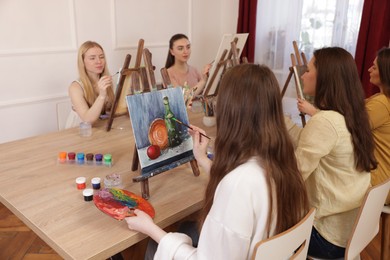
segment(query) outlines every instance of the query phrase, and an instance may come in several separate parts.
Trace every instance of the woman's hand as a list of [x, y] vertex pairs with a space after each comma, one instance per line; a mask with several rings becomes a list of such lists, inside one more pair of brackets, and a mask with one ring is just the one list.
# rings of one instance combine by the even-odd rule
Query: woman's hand
[[156, 225], [153, 220], [148, 214], [141, 210], [135, 208], [134, 212], [135, 216], [124, 218], [127, 223], [129, 229], [135, 231], [140, 232], [149, 236], [153, 239], [154, 239], [158, 244], [161, 239], [166, 233], [166, 232]]
[[312, 116], [317, 112], [317, 110], [312, 104], [307, 101], [303, 99], [298, 98], [297, 101], [298, 101], [297, 104], [298, 110], [301, 112], [309, 115]]
[[112, 77], [110, 76], [104, 76], [99, 79], [98, 84], [99, 96], [105, 98], [107, 95], [107, 90], [108, 88], [113, 86]]
[[153, 220], [148, 214], [141, 210], [135, 208], [134, 212], [135, 216], [125, 218], [125, 219], [130, 230], [132, 230], [140, 232], [149, 235], [149, 227], [154, 224]]
[[192, 125], [190, 126], [194, 129], [189, 129], [189, 132], [193, 139], [193, 151], [195, 158], [202, 167], [208, 173], [211, 167], [211, 162], [209, 158], [207, 156], [207, 148], [210, 140], [207, 138], [199, 134], [201, 133], [205, 135], [206, 135], [206, 132], [202, 129]]
[[209, 75], [209, 70], [210, 70], [212, 66], [212, 62], [210, 63], [205, 65], [203, 69], [203, 74], [205, 78], [206, 76], [206, 79]]

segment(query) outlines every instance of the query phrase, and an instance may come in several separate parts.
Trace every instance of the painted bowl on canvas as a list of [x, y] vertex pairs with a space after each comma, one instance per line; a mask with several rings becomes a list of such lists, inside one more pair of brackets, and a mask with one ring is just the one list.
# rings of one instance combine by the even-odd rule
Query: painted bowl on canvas
[[149, 128], [148, 136], [149, 140], [152, 145], [158, 145], [160, 148], [162, 150], [168, 147], [168, 132], [164, 120], [160, 118], [156, 118], [151, 124]]

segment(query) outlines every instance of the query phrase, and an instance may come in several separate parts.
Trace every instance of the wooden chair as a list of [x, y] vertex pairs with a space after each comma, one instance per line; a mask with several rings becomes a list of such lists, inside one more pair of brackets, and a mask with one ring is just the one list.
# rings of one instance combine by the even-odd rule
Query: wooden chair
[[381, 232], [382, 236], [381, 241], [381, 260], [385, 260], [390, 259], [390, 206], [388, 205], [389, 206], [384, 206], [382, 212], [382, 227]]
[[[347, 245], [344, 258], [338, 258], [347, 260], [354, 259], [360, 259], [360, 254], [364, 249], [372, 240], [377, 234], [379, 230], [380, 217], [382, 212], [384, 203], [390, 188], [390, 178], [385, 182], [380, 184], [372, 187], [368, 190], [363, 200], [362, 206], [361, 206], [353, 228], [352, 233]], [[320, 258], [309, 257], [317, 260]]]
[[289, 229], [273, 237], [261, 241], [257, 243], [254, 249], [254, 253], [251, 260], [266, 259], [272, 259], [279, 260], [290, 259], [305, 260], [307, 256], [308, 249], [316, 208], [312, 208], [302, 220], [298, 223]]

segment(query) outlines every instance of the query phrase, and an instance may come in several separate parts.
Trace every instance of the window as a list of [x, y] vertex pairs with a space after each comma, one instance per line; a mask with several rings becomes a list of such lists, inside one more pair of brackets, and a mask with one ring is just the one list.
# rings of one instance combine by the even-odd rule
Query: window
[[290, 54], [294, 52], [292, 42], [297, 41], [300, 52], [304, 52], [308, 60], [312, 57], [312, 53], [316, 49], [329, 46], [337, 46], [345, 48], [354, 56], [356, 49], [356, 45], [360, 24], [362, 10], [364, 0], [296, 0], [292, 1], [278, 0], [259, 0], [257, 13], [255, 62], [268, 65], [274, 72], [278, 79], [281, 86], [283, 86], [289, 73], [289, 68], [292, 64]]

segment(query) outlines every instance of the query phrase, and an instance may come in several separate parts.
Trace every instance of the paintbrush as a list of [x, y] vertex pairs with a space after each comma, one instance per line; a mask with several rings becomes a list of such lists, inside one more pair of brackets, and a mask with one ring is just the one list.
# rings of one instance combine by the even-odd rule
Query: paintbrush
[[[172, 119], [179, 123], [179, 124], [183, 125], [188, 128], [192, 130], [194, 130], [192, 127], [188, 125], [173, 117]], [[199, 134], [209, 139], [210, 140], [212, 139], [206, 135], [202, 133]]]
[[118, 74], [120, 71], [119, 71], [114, 74], [110, 76], [112, 77]]

